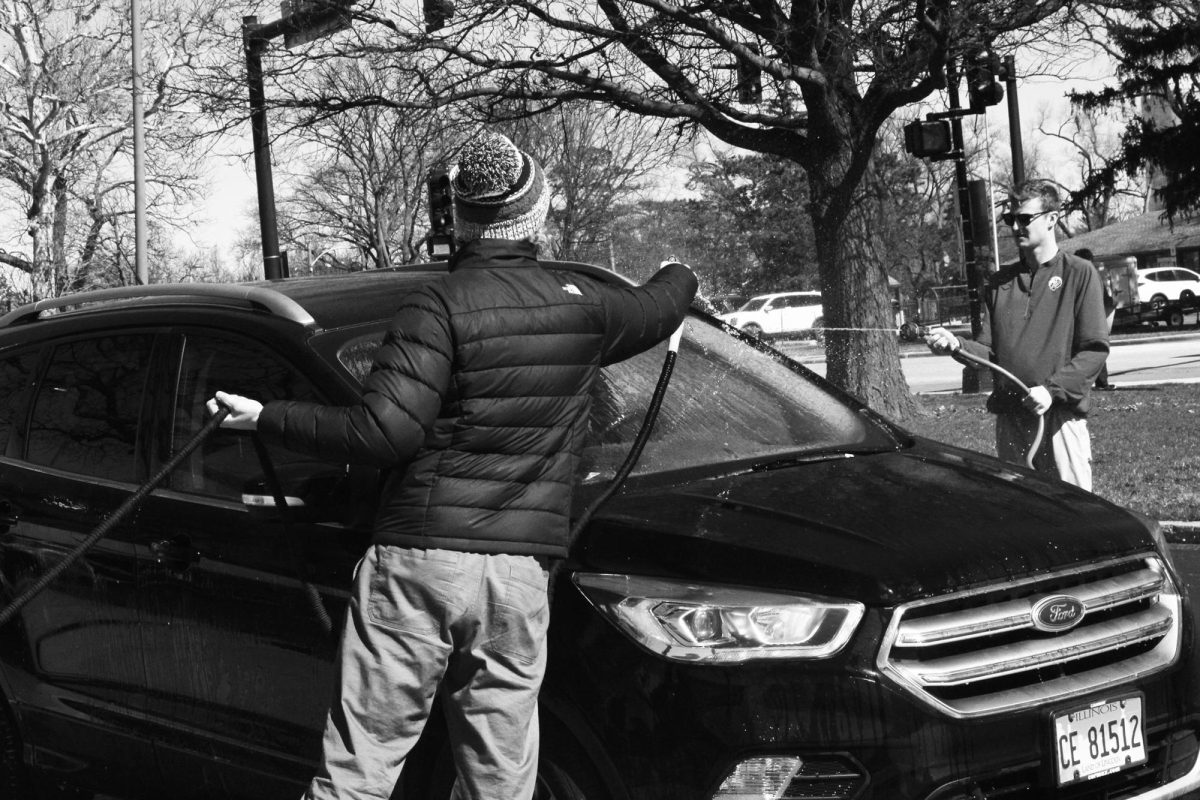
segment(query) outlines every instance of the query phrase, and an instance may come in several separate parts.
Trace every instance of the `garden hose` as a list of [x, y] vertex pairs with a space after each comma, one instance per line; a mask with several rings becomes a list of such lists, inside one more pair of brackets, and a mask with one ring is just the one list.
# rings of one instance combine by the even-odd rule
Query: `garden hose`
[[158, 472], [143, 484], [114, 511], [97, 525], [89, 535], [65, 555], [63, 559], [49, 569], [21, 594], [0, 610], [0, 627], [9, 622], [20, 609], [50, 585], [60, 574], [71, 566], [123, 519], [186, 458], [217, 429], [231, 411], [226, 407], [221, 407], [213, 417], [170, 459], [160, 468]]
[[[250, 436], [263, 472], [265, 483], [273, 498], [285, 538], [290, 538], [291, 529], [290, 512], [286, 496], [268, 450], [256, 431]], [[297, 553], [295, 547], [287, 548], [293, 555], [293, 566], [298, 581], [303, 589], [306, 600], [323, 632], [332, 633], [333, 623], [318, 590], [305, 576], [305, 559]]]
[[[607, 487], [584, 511], [570, 529], [566, 548], [568, 553], [582, 531], [597, 510], [619, 491], [637, 463], [653, 429], [672, 374], [683, 332], [683, 323], [669, 338], [667, 353], [641, 425], [629, 452]], [[567, 558], [555, 560], [549, 571], [548, 590], [548, 604], [552, 602], [555, 581]]]
[[[967, 360], [996, 371], [1006, 377], [1025, 393], [1029, 394], [1030, 388], [1017, 378], [1009, 371], [990, 361], [966, 352], [960, 345], [954, 353]], [[1027, 467], [1034, 469], [1034, 458], [1040, 446], [1044, 434], [1045, 424], [1044, 414], [1037, 414], [1037, 431], [1025, 459]]]

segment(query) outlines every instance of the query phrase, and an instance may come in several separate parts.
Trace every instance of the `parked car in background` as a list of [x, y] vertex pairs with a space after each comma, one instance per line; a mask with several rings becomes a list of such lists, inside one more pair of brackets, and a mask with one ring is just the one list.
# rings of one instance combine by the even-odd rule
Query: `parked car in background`
[[1138, 270], [1138, 301], [1159, 308], [1172, 301], [1182, 301], [1186, 304], [1200, 296], [1200, 274], [1188, 269], [1177, 267], [1152, 267]]
[[[693, 312], [656, 423], [629, 481], [585, 527], [555, 585], [546, 679], [540, 698], [542, 739], [536, 800], [1096, 800], [1166, 800], [1200, 790], [1200, 695], [1192, 615], [1158, 526], [1091, 493], [1012, 464], [913, 436], [762, 343]], [[266, 445], [264, 453], [249, 432], [219, 429], [127, 518], [0, 629], [0, 800], [112, 797], [134, 800], [294, 800], [315, 770], [352, 575], [367, 543], [379, 472]], [[261, 398], [353, 403], [399, 297], [445, 269], [429, 266], [237, 285], [150, 285], [44, 301], [0, 318], [0, 606], [32, 586], [205, 424], [205, 402], [217, 388]], [[595, 389], [574, 514], [607, 490], [639, 433], [667, 346], [603, 370]], [[435, 713], [408, 762], [395, 800], [448, 800], [455, 777], [443, 722]], [[550, 264], [618, 282], [603, 269]]]
[[741, 307], [748, 299], [746, 295], [733, 293], [725, 293], [721, 294], [710, 295], [700, 298], [707, 301], [713, 306], [711, 310], [705, 309], [710, 313], [716, 315], [729, 313]]
[[796, 291], [761, 295], [752, 298], [734, 312], [719, 315], [720, 319], [754, 337], [761, 338], [796, 336], [812, 333], [813, 328], [819, 328], [823, 320], [822, 298], [820, 291]]

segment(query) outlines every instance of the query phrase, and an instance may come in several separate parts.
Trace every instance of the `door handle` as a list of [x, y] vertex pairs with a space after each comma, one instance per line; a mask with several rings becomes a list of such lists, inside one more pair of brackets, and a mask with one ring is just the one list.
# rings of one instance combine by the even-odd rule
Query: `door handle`
[[190, 538], [183, 536], [176, 536], [151, 543], [150, 550], [154, 555], [156, 563], [175, 571], [184, 571], [200, 560], [200, 553], [192, 545]]

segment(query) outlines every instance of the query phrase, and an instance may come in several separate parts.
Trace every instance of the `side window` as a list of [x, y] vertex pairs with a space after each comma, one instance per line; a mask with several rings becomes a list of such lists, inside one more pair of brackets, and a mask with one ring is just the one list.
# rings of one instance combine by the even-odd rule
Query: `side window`
[[[275, 353], [254, 341], [215, 334], [188, 332], [184, 338], [182, 359], [174, 404], [172, 453], [181, 448], [208, 420], [206, 403], [218, 390], [250, 397], [265, 403], [272, 400], [322, 401], [309, 381]], [[250, 433], [218, 428], [172, 476], [172, 487], [180, 491], [240, 500], [245, 482], [261, 478], [264, 472]], [[312, 457], [270, 444], [268, 450], [274, 469], [294, 476], [294, 466], [312, 462], [313, 471], [328, 470], [330, 465], [318, 463]]]
[[64, 343], [56, 347], [35, 398], [28, 436], [27, 461], [85, 475], [130, 482], [137, 478], [136, 459], [139, 424], [153, 339], [151, 334], [126, 334]]
[[21, 456], [21, 437], [25, 415], [40, 351], [27, 351], [0, 359], [0, 455]]

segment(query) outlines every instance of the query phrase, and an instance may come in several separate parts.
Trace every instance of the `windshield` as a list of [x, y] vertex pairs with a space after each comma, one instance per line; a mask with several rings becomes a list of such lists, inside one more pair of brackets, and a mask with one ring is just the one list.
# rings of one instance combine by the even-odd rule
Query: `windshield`
[[767, 297], [760, 297], [751, 299], [738, 309], [738, 311], [754, 311], [763, 307], [767, 301]]
[[[824, 388], [821, 382], [776, 352], [760, 350], [703, 319], [692, 317], [686, 323], [683, 341], [656, 423], [633, 475], [742, 463], [760, 464], [813, 452], [856, 452], [894, 448], [894, 443], [883, 429]], [[595, 386], [587, 440], [580, 464], [580, 478], [587, 483], [609, 480], [622, 463], [640, 429], [667, 350], [664, 343], [647, 352], [603, 370]], [[361, 382], [368, 372], [381, 330], [347, 339], [337, 350], [340, 363]]]
[[[892, 449], [894, 444], [886, 432], [822, 387], [816, 378], [803, 374], [798, 367], [778, 353], [762, 351], [702, 320], [693, 318], [686, 323], [684, 338], [656, 424], [633, 475], [738, 462], [762, 463], [808, 452]], [[587, 481], [608, 479], [620, 466], [641, 425], [654, 388], [659, 378], [666, 351], [665, 343], [648, 352], [604, 370], [595, 390], [589, 441], [584, 453], [583, 478]]]

